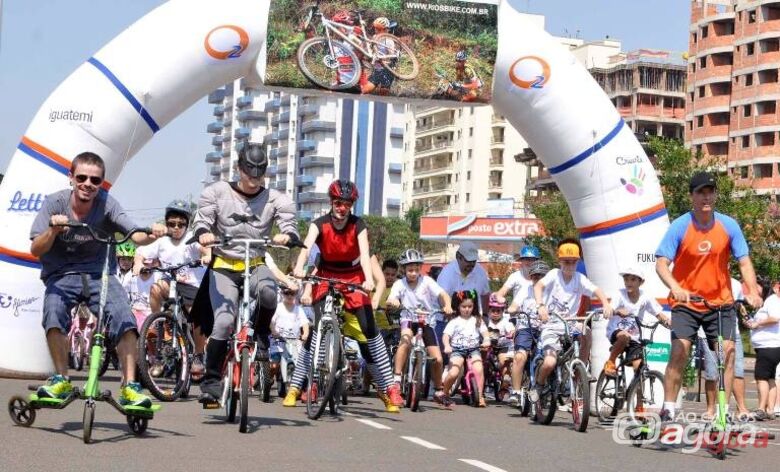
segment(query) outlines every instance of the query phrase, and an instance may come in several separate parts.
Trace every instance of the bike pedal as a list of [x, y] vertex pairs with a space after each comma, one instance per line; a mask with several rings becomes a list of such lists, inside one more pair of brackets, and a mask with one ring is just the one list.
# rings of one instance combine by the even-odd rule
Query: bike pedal
[[221, 407], [220, 406], [219, 402], [202, 402], [202, 409], [207, 410], [218, 409]]

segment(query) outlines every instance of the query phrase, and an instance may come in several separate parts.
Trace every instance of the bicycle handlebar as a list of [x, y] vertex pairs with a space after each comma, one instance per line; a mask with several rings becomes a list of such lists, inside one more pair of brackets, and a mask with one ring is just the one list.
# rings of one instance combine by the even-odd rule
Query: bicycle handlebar
[[[221, 247], [233, 244], [249, 245], [251, 247], [274, 248], [284, 249], [288, 250], [296, 247], [301, 248], [307, 248], [300, 239], [291, 239], [287, 245], [283, 245], [274, 243], [272, 238], [265, 237], [263, 238], [238, 238], [228, 234], [223, 236], [212, 243], [205, 246], [206, 247]], [[196, 240], [194, 237], [192, 240]]]
[[201, 261], [193, 261], [185, 263], [174, 266], [162, 267], [142, 268], [140, 272], [145, 273], [160, 272], [167, 273], [173, 276], [180, 269], [184, 267], [194, 268], [201, 267]]
[[353, 291], [360, 291], [366, 294], [368, 293], [360, 285], [339, 280], [339, 279], [323, 277], [315, 275], [308, 275], [301, 277], [295, 277], [305, 282], [324, 282], [333, 287], [338, 286], [343, 286]]
[[55, 225], [50, 223], [49, 226], [54, 227], [83, 228], [87, 230], [95, 241], [108, 245], [120, 245], [127, 241], [136, 233], [142, 233], [151, 234], [152, 232], [151, 228], [145, 227], [131, 229], [122, 239], [117, 239], [112, 236], [105, 238], [99, 236], [93, 227], [86, 223], [74, 222], [70, 222], [68, 223]]

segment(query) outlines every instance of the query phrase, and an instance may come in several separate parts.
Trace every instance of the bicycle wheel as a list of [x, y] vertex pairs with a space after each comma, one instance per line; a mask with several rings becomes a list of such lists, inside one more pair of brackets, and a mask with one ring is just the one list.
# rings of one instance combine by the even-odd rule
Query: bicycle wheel
[[234, 363], [232, 351], [227, 353], [230, 358], [226, 363], [225, 368], [225, 375], [223, 379], [223, 393], [224, 405], [226, 416], [226, 421], [230, 423], [235, 422], [237, 402], [237, 397], [233, 383], [234, 381]]
[[88, 445], [91, 441], [94, 417], [96, 405], [93, 401], [88, 401], [84, 403], [83, 420], [83, 442]]
[[664, 380], [663, 376], [660, 372], [656, 371], [647, 370], [636, 375], [629, 386], [626, 396], [626, 400], [628, 412], [632, 420], [637, 420], [636, 414], [659, 414], [663, 408], [664, 396]]
[[[189, 345], [170, 311], [149, 315], [142, 325], [138, 342], [140, 379], [143, 386], [149, 390], [155, 398], [161, 401], [173, 401], [181, 397], [188, 383], [190, 375]], [[173, 335], [176, 331], [175, 340]]]
[[112, 361], [113, 353], [113, 347], [109, 341], [105, 338], [101, 358], [101, 363], [98, 375], [100, 377], [104, 376], [108, 369]]
[[[540, 395], [538, 399], [532, 404], [533, 420], [541, 424], [548, 425], [552, 422], [555, 415], [558, 400], [557, 396], [558, 388], [556, 377], [553, 371], [548, 379], [549, 384], [545, 391], [544, 395]], [[539, 372], [544, 359], [539, 358], [535, 360], [536, 364], [534, 371]]]
[[419, 411], [419, 404], [421, 399], [424, 386], [424, 377], [425, 361], [422, 353], [419, 352], [414, 353], [412, 381], [409, 396], [410, 401], [408, 401], [410, 410], [414, 412]]
[[270, 403], [271, 387], [272, 389], [273, 381], [271, 374], [270, 363], [267, 361], [257, 361], [257, 376], [258, 374], [257, 382], [260, 392], [259, 399], [265, 403]]
[[479, 402], [480, 394], [477, 380], [475, 375], [471, 375], [469, 378], [470, 400], [472, 407], [479, 407]]
[[416, 78], [419, 73], [419, 62], [411, 48], [397, 37], [389, 33], [380, 33], [375, 35], [372, 39], [380, 44], [375, 48], [383, 55], [390, 55], [394, 57], [379, 60], [384, 67], [400, 80], [412, 80]]
[[319, 339], [320, 359], [312, 359], [309, 374], [309, 384], [307, 398], [307, 416], [311, 419], [319, 419], [332, 396], [336, 380], [336, 375], [338, 367], [340, 336], [338, 325], [329, 323], [323, 326]]
[[572, 385], [570, 396], [571, 410], [572, 418], [575, 430], [579, 432], [586, 432], [589, 420], [590, 412], [590, 391], [589, 374], [584, 365], [580, 363], [576, 363], [573, 370]]
[[300, 44], [297, 51], [297, 59], [300, 70], [304, 76], [318, 86], [330, 90], [345, 90], [356, 86], [362, 73], [362, 66], [359, 59], [350, 46], [339, 41], [331, 40], [332, 51], [328, 44], [328, 40], [323, 37], [316, 37], [307, 40]]
[[596, 395], [595, 399], [597, 412], [600, 422], [604, 423], [608, 423], [612, 421], [622, 407], [622, 396], [618, 387], [618, 377], [613, 377], [607, 376], [603, 370], [598, 379], [596, 387]]
[[244, 433], [247, 431], [248, 417], [248, 404], [249, 400], [251, 375], [250, 374], [250, 355], [248, 346], [241, 349], [240, 358], [240, 378], [239, 382], [240, 386], [239, 399], [240, 414], [239, 425], [239, 432]]

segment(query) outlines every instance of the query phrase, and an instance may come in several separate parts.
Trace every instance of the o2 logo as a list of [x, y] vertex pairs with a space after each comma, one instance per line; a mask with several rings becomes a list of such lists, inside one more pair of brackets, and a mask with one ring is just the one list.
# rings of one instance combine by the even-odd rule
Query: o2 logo
[[513, 84], [523, 89], [542, 89], [550, 81], [551, 71], [549, 64], [543, 59], [537, 56], [525, 56], [520, 58], [511, 65], [509, 72], [509, 77]]
[[246, 49], [249, 43], [249, 35], [243, 28], [233, 25], [221, 25], [211, 30], [206, 36], [204, 42], [204, 47], [208, 55], [216, 59], [221, 60], [234, 59], [240, 57], [242, 52]]

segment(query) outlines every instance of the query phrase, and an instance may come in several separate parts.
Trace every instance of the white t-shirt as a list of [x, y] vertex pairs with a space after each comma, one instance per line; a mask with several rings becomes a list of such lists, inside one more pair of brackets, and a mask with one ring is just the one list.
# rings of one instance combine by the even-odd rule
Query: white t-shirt
[[[412, 289], [405, 278], [396, 280], [392, 286], [387, 299], [399, 299], [402, 306], [411, 309], [421, 309], [432, 314], [438, 309], [438, 296], [445, 291], [431, 278], [425, 275], [421, 275], [418, 279], [416, 286]], [[401, 320], [416, 322], [417, 318], [416, 314], [406, 309], [402, 309], [401, 314]]]
[[[532, 295], [530, 298], [525, 298], [519, 306], [519, 312], [516, 316], [517, 328], [521, 329], [528, 328], [539, 328], [541, 324], [537, 309], [537, 305]], [[529, 314], [527, 318], [525, 314]]]
[[[751, 343], [754, 348], [767, 348], [780, 347], [780, 323], [776, 323], [758, 328], [751, 331]], [[755, 313], [755, 321], [761, 321], [769, 317], [780, 318], [780, 297], [773, 294], [765, 300], [763, 306]]]
[[482, 314], [484, 311], [481, 306], [481, 297], [490, 293], [489, 279], [487, 273], [480, 264], [476, 264], [473, 270], [465, 277], [461, 275], [457, 260], [447, 264], [440, 273], [436, 281], [449, 296], [458, 291], [469, 290], [474, 290], [479, 294], [478, 305]]
[[128, 285], [133, 276], [133, 274], [132, 269], [122, 274], [122, 273], [118, 271], [115, 275], [118, 280], [119, 280], [120, 284], [124, 287]]
[[640, 289], [639, 293], [639, 297], [636, 303], [632, 303], [629, 299], [626, 288], [620, 290], [610, 297], [612, 307], [615, 311], [621, 308], [625, 308], [629, 312], [629, 316], [623, 317], [614, 312], [607, 325], [607, 338], [611, 339], [613, 333], [617, 330], [622, 330], [628, 332], [633, 340], [639, 342], [640, 329], [632, 315], [638, 316], [642, 323], [649, 324], [651, 323], [645, 319], [647, 314], [657, 317], [663, 310], [662, 306], [653, 298], [649, 296]]
[[564, 318], [569, 317], [575, 317], [579, 311], [581, 300], [583, 296], [591, 297], [597, 288], [583, 273], [575, 272], [568, 284], [564, 281], [562, 272], [558, 269], [551, 269], [541, 281], [544, 285], [543, 298], [543, 302], [547, 306], [549, 313], [556, 313]]
[[508, 320], [503, 318], [496, 322], [488, 318], [487, 323], [487, 327], [489, 332], [497, 332], [499, 336], [499, 346], [505, 346], [511, 344], [512, 340], [508, 339], [507, 335], [515, 330], [515, 327]]
[[521, 270], [519, 270], [512, 273], [507, 279], [504, 286], [510, 288], [512, 295], [512, 302], [520, 306], [524, 299], [528, 297], [533, 297], [533, 282], [524, 276]]
[[276, 331], [280, 337], [287, 339], [298, 339], [301, 335], [301, 328], [309, 323], [308, 319], [302, 307], [296, 304], [292, 310], [288, 310], [284, 303], [279, 303], [273, 316], [271, 322], [275, 327]]
[[124, 287], [128, 294], [132, 311], [133, 310], [142, 312], [146, 314], [151, 314], [150, 297], [151, 288], [159, 278], [156, 273], [144, 280], [139, 276], [132, 276], [128, 278]]
[[[146, 246], [139, 247], [136, 251], [141, 253], [143, 257], [153, 259], [158, 259], [162, 268], [174, 266], [189, 262], [200, 260], [201, 255], [200, 250], [200, 245], [196, 242], [189, 244], [183, 243], [192, 236], [188, 233], [178, 244], [174, 244], [173, 240], [169, 237], [163, 237]], [[184, 277], [184, 284], [198, 287], [205, 273], [206, 268], [201, 267], [195, 268], [184, 267], [177, 272], [180, 277]]]
[[486, 323], [481, 323], [478, 329], [476, 325], [477, 319], [473, 316], [466, 319], [460, 316], [458, 316], [448, 322], [443, 333], [450, 336], [450, 344], [453, 350], [468, 350], [480, 347], [480, 337], [488, 334]]

